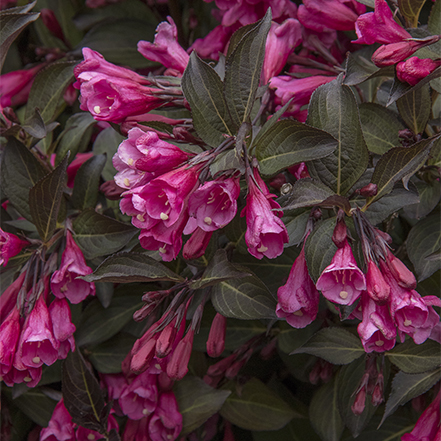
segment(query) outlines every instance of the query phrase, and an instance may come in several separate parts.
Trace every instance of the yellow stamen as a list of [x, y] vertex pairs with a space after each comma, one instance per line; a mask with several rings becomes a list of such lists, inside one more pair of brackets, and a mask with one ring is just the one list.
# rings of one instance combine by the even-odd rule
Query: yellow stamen
[[207, 216], [207, 217], [204, 218], [204, 221], [207, 225], [211, 225], [212, 224], [212, 220], [211, 218]]
[[93, 110], [96, 114], [100, 114], [101, 113], [101, 109], [100, 106], [94, 106]]

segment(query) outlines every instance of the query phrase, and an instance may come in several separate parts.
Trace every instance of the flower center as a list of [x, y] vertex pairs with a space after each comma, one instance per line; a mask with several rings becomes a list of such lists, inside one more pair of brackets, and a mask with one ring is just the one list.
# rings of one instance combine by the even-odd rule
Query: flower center
[[299, 317], [303, 316], [303, 312], [300, 310], [293, 312], [293, 315], [299, 316]]
[[406, 319], [403, 324], [405, 325], [403, 326], [410, 326], [412, 323], [412, 321], [408, 319]]
[[269, 249], [263, 245], [261, 245], [260, 248], [257, 249], [257, 251], [263, 253]]
[[375, 342], [376, 346], [380, 347], [384, 345], [384, 341], [380, 340], [379, 340]]
[[160, 218], [164, 221], [169, 219], [169, 217], [166, 213], [162, 212], [160, 214]]
[[148, 415], [149, 414], [149, 410], [147, 409], [143, 409], [142, 413], [144, 414], [142, 415]]
[[341, 291], [339, 295], [343, 300], [347, 298], [349, 294], [348, 292], [343, 290], [344, 291]]
[[101, 113], [101, 109], [100, 106], [97, 105], [93, 107], [93, 111], [97, 114], [100, 114]]
[[207, 225], [211, 225], [212, 224], [212, 220], [211, 218], [207, 216], [207, 217], [204, 218], [204, 221]]
[[37, 356], [33, 358], [32, 361], [33, 363], [37, 364], [41, 361], [40, 357]]

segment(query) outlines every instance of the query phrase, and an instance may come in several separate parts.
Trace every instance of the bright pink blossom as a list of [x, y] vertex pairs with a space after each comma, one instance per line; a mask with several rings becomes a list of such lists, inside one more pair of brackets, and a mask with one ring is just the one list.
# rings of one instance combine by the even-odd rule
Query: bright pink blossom
[[192, 349], [194, 334], [194, 330], [190, 329], [186, 334], [182, 340], [180, 340], [173, 352], [170, 359], [167, 364], [167, 368], [166, 370], [167, 374], [170, 378], [180, 380], [187, 374], [188, 370], [188, 362], [189, 362]]
[[386, 260], [387, 268], [381, 260], [380, 264], [383, 270], [384, 274], [390, 273], [398, 284], [400, 287], [407, 289], [416, 289], [416, 281], [415, 276], [404, 264], [401, 260], [394, 256], [391, 252], [387, 252]]
[[437, 68], [441, 65], [441, 60], [432, 60], [428, 58], [422, 59], [418, 57], [412, 57], [404, 61], [398, 63], [396, 67], [397, 77], [401, 82], [406, 82], [412, 86], [416, 85], [420, 80], [424, 78], [430, 74]]
[[214, 60], [219, 60], [219, 52], [223, 53], [233, 33], [238, 29], [239, 25], [228, 26], [218, 25], [203, 38], [196, 39], [188, 51], [189, 53], [193, 50], [196, 51], [201, 58], [208, 58]]
[[[76, 437], [76, 441], [91, 441], [98, 440], [102, 439], [102, 435], [98, 432], [84, 427], [79, 425], [75, 433]], [[107, 431], [110, 432], [113, 428], [118, 432], [119, 427], [117, 422], [115, 418], [112, 413], [108, 416], [107, 427]]]
[[173, 391], [163, 392], [160, 395], [157, 407], [153, 415], [150, 420], [148, 428], [151, 441], [160, 441], [167, 440], [172, 441], [176, 440], [182, 429], [182, 416], [179, 411], [177, 402]]
[[11, 258], [19, 254], [23, 247], [30, 244], [26, 241], [22, 240], [12, 233], [8, 233], [4, 231], [0, 227], [0, 264], [6, 266], [10, 258]]
[[58, 359], [62, 359], [66, 358], [69, 351], [75, 351], [75, 341], [73, 335], [76, 329], [75, 325], [72, 323], [70, 307], [66, 299], [59, 299], [55, 298], [49, 306], [49, 312], [53, 327], [54, 336], [60, 345], [58, 351]]
[[246, 206], [240, 216], [246, 216], [247, 228], [245, 235], [245, 239], [249, 253], [260, 260], [265, 256], [269, 258], [274, 258], [280, 255], [283, 251], [283, 244], [288, 242], [288, 236], [286, 228], [284, 224], [279, 217], [281, 215], [280, 210], [280, 205], [273, 200], [275, 196], [270, 193], [266, 185], [261, 178], [257, 169], [254, 169], [254, 179], [250, 178], [246, 202]]
[[26, 271], [23, 271], [16, 280], [4, 290], [0, 297], [0, 324], [6, 318], [15, 306], [17, 301], [18, 294], [23, 284], [26, 275]]
[[307, 268], [303, 246], [301, 252], [294, 262], [287, 280], [286, 284], [280, 287], [277, 292], [278, 300], [276, 311], [277, 316], [281, 318], [285, 318], [290, 325], [295, 328], [303, 328], [315, 320], [318, 310], [319, 294], [310, 276]]
[[390, 291], [390, 287], [383, 277], [382, 273], [376, 264], [371, 260], [369, 260], [368, 267], [366, 275], [366, 289], [370, 297], [375, 301], [379, 303], [385, 303], [389, 299]]
[[21, 361], [21, 359], [17, 352], [16, 352], [14, 360], [12, 367], [8, 373], [3, 376], [3, 381], [7, 386], [11, 387], [15, 384], [25, 383], [27, 387], [31, 388], [36, 386], [39, 382], [41, 378], [42, 374], [42, 367], [35, 368], [24, 366]]
[[329, 266], [325, 268], [317, 281], [316, 286], [328, 300], [341, 305], [352, 305], [358, 298], [362, 291], [366, 289], [366, 283], [364, 275], [357, 265], [350, 246], [347, 240], [342, 248], [338, 248]]
[[152, 441], [149, 435], [148, 424], [150, 420], [150, 416], [143, 418], [139, 420], [128, 419], [124, 429], [124, 432], [122, 436], [122, 441]]
[[20, 334], [20, 315], [16, 306], [12, 310], [0, 326], [0, 374], [2, 377], [9, 372], [14, 358]]
[[40, 434], [40, 441], [74, 441], [76, 440], [74, 431], [75, 425], [72, 421], [71, 416], [64, 405], [63, 398], [56, 405], [51, 418], [49, 422], [47, 427], [43, 428]]
[[81, 302], [89, 295], [95, 295], [95, 284], [76, 278], [92, 273], [92, 269], [87, 266], [83, 255], [80, 249], [74, 240], [69, 230], [66, 234], [66, 247], [62, 256], [60, 268], [54, 272], [51, 278], [51, 289], [54, 295], [58, 298], [67, 298], [71, 303], [76, 304]]
[[138, 51], [146, 58], [159, 63], [166, 67], [176, 69], [182, 74], [187, 66], [189, 60], [189, 56], [186, 52], [180, 45], [177, 40], [177, 28], [171, 16], [167, 17], [168, 22], [161, 22], [157, 28], [154, 43], [142, 40], [138, 42]]
[[196, 259], [200, 257], [204, 254], [212, 236], [213, 232], [207, 232], [198, 227], [192, 234], [185, 244], [183, 248], [183, 257], [187, 260]]

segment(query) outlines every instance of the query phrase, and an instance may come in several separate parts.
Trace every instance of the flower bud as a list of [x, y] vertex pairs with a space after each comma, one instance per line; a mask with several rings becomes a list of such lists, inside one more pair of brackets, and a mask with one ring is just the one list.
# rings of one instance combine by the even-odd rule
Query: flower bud
[[372, 197], [376, 195], [378, 190], [377, 187], [377, 185], [372, 183], [369, 183], [369, 184], [360, 189], [360, 195], [367, 198], [370, 197]]
[[206, 346], [207, 348], [207, 352], [209, 356], [215, 358], [220, 356], [224, 350], [225, 346], [226, 324], [226, 319], [222, 314], [217, 313], [213, 320], [210, 330]]
[[366, 289], [371, 299], [378, 303], [383, 304], [389, 299], [390, 293], [390, 287], [385, 280], [380, 270], [375, 263], [371, 260], [368, 264], [368, 269], [366, 275]]
[[404, 264], [401, 260], [395, 257], [392, 253], [388, 253], [386, 257], [386, 262], [387, 266], [397, 282], [403, 288], [412, 290], [416, 288], [416, 280], [414, 275]]
[[167, 371], [166, 371], [170, 378], [180, 380], [187, 374], [188, 370], [188, 363], [190, 359], [192, 349], [194, 334], [194, 330], [190, 329], [184, 337], [178, 344], [172, 355], [170, 360], [167, 364]]

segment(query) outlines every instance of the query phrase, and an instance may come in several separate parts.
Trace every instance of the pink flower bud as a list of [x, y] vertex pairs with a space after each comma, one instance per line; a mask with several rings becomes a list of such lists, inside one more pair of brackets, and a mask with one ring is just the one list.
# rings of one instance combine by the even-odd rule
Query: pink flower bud
[[14, 307], [7, 317], [0, 326], [0, 374], [2, 377], [8, 373], [11, 368], [20, 334], [20, 315], [17, 307]]
[[210, 377], [211, 376], [223, 375], [228, 368], [232, 365], [237, 358], [237, 355], [238, 354], [234, 353], [229, 356], [212, 365], [208, 368], [207, 373]]
[[185, 244], [183, 248], [183, 255], [184, 259], [189, 260], [196, 259], [203, 256], [210, 241], [213, 232], [207, 232], [198, 227], [192, 234], [189, 240]]
[[65, 38], [63, 31], [57, 18], [54, 12], [50, 9], [46, 8], [42, 8], [40, 11], [40, 15], [43, 22], [46, 27], [55, 37], [59, 39], [69, 47], [69, 45]]
[[175, 338], [177, 334], [176, 321], [176, 317], [161, 331], [158, 338], [156, 342], [156, 357], [160, 358], [164, 358], [171, 352]]
[[75, 351], [75, 341], [72, 334], [75, 332], [76, 328], [71, 319], [71, 311], [66, 299], [55, 299], [49, 307], [49, 312], [53, 327], [54, 336], [60, 345], [58, 351], [58, 359], [65, 359], [69, 351]]
[[66, 441], [75, 441], [76, 439], [74, 431], [75, 426], [72, 420], [71, 416], [64, 405], [63, 398], [56, 405], [51, 418], [46, 428], [43, 428], [40, 434], [40, 441], [55, 441], [59, 440]]
[[15, 281], [4, 290], [0, 297], [0, 324], [5, 319], [15, 306], [17, 302], [18, 293], [22, 287], [26, 275], [26, 271], [23, 271]]
[[369, 183], [369, 184], [360, 189], [360, 195], [364, 197], [372, 197], [376, 195], [378, 190], [377, 187], [377, 185], [372, 183]]
[[219, 313], [217, 313], [214, 318], [211, 326], [208, 338], [206, 345], [208, 355], [214, 358], [219, 357], [225, 349], [225, 344], [226, 328], [227, 320], [224, 316]]
[[13, 234], [5, 232], [0, 227], [0, 264], [6, 266], [9, 259], [15, 256], [20, 253], [23, 247], [24, 247], [30, 244], [26, 241], [22, 240]]
[[153, 337], [144, 342], [144, 343], [135, 349], [135, 345], [132, 351], [132, 356], [130, 366], [131, 371], [138, 373], [145, 371], [149, 367], [150, 363], [153, 358], [155, 354], [156, 340], [157, 337], [153, 338]]
[[389, 270], [392, 274], [395, 279], [400, 286], [407, 289], [416, 289], [416, 280], [414, 274], [405, 266], [401, 260], [395, 257], [392, 253], [388, 252], [386, 259], [386, 263]]
[[351, 407], [352, 412], [356, 415], [361, 415], [363, 412], [365, 408], [366, 394], [366, 389], [364, 386], [362, 389], [357, 392], [354, 402]]
[[375, 407], [376, 406], [380, 405], [384, 400], [384, 377], [382, 373], [380, 372], [377, 377], [372, 394], [372, 403]]
[[419, 81], [427, 76], [431, 73], [438, 67], [441, 65], [441, 60], [432, 60], [428, 58], [424, 59], [420, 59], [419, 57], [412, 57], [404, 61], [398, 63], [396, 67], [397, 77], [401, 82], [406, 82], [412, 86], [416, 85]]
[[380, 270], [375, 263], [371, 260], [368, 264], [368, 269], [366, 275], [366, 289], [371, 299], [379, 303], [380, 304], [384, 304], [389, 298], [390, 292], [390, 288], [388, 284], [385, 280]]
[[225, 373], [225, 377], [231, 380], [237, 376], [239, 372], [245, 364], [246, 364], [253, 353], [253, 349], [251, 348], [247, 350], [247, 351], [242, 357], [235, 361], [232, 365], [228, 367]]
[[167, 364], [167, 374], [170, 378], [180, 380], [187, 374], [188, 370], [188, 363], [190, 359], [192, 349], [194, 334], [194, 330], [190, 329], [184, 337], [178, 344], [171, 357], [171, 358]]
[[174, 394], [171, 390], [160, 394], [156, 409], [149, 422], [148, 431], [151, 441], [159, 441], [168, 440], [172, 441], [176, 440], [182, 429], [182, 416], [179, 411], [177, 402]]
[[338, 248], [342, 248], [347, 242], [347, 227], [344, 220], [344, 213], [341, 209], [342, 214], [341, 218], [338, 219], [335, 227], [333, 233], [332, 240], [334, 243]]

